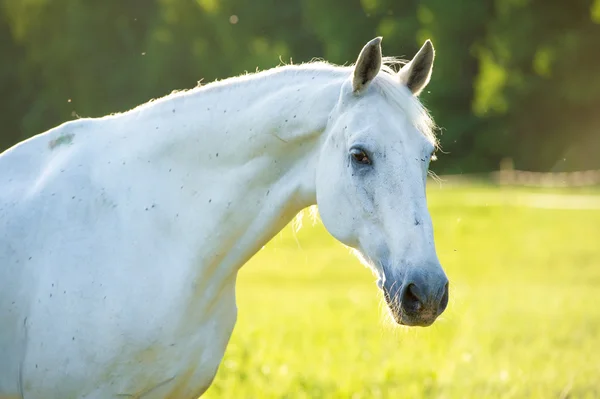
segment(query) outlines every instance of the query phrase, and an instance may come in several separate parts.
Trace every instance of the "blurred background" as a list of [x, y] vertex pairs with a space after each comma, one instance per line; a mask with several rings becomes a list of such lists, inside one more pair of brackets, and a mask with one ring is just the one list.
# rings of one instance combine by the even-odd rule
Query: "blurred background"
[[421, 97], [440, 127], [441, 152], [431, 167], [442, 179], [429, 184], [429, 201], [435, 229], [438, 254], [451, 280], [451, 303], [441, 319], [428, 329], [397, 329], [389, 323], [372, 275], [327, 234], [320, 223], [304, 216], [302, 230], [291, 224], [242, 269], [238, 285], [239, 321], [214, 384], [206, 398], [377, 398], [600, 398], [600, 174], [600, 0], [251, 0], [0, 0], [0, 151], [68, 120], [124, 111], [155, 97], [242, 73], [320, 58], [339, 64], [353, 63], [364, 43], [382, 34], [384, 55], [411, 58], [428, 37], [438, 50], [431, 83]]

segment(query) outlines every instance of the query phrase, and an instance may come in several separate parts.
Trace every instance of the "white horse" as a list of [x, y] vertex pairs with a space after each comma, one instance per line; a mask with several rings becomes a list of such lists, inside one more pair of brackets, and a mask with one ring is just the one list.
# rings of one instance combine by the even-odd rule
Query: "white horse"
[[354, 67], [339, 67], [323, 63], [283, 66], [259, 73], [229, 79], [155, 100], [122, 114], [71, 121], [15, 145], [0, 155], [0, 399], [197, 398], [211, 385], [237, 319], [235, 288], [237, 271], [302, 209], [317, 203], [324, 226], [338, 240], [357, 251], [373, 269], [396, 322], [413, 326], [429, 326], [447, 306], [449, 285], [436, 254], [425, 189], [429, 162], [436, 145], [431, 118], [417, 97], [430, 80], [435, 49], [428, 40], [412, 60], [396, 73], [381, 55], [380, 36], [365, 44]]

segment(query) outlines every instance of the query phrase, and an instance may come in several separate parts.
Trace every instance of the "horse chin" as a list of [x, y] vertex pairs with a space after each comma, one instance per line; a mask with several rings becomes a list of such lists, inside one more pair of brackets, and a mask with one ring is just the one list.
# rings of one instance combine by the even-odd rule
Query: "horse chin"
[[430, 326], [435, 322], [435, 318], [425, 319], [412, 319], [405, 317], [404, 317], [399, 320], [395, 319], [398, 324], [409, 327], [426, 327]]
[[410, 317], [406, 314], [402, 314], [402, 312], [396, 312], [390, 309], [390, 313], [394, 320], [398, 325], [409, 327], [426, 327], [430, 326], [434, 323], [437, 318], [435, 317]]

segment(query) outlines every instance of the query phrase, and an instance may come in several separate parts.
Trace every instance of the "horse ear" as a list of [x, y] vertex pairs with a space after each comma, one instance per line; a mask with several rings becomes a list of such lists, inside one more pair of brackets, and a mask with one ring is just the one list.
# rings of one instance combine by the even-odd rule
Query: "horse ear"
[[406, 85], [416, 97], [417, 97], [428, 84], [431, 76], [433, 64], [435, 56], [435, 51], [432, 42], [429, 40], [426, 41], [418, 52], [411, 61], [402, 67], [398, 74], [402, 83]]
[[381, 43], [382, 37], [376, 37], [370, 41], [364, 46], [359, 55], [354, 70], [352, 84], [354, 93], [358, 93], [364, 90], [380, 71], [382, 63], [382, 58]]

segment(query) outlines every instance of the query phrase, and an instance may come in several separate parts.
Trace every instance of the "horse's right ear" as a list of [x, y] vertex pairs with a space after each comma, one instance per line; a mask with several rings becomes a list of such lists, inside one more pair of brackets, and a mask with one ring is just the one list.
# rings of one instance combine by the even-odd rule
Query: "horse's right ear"
[[354, 70], [352, 84], [354, 93], [359, 93], [364, 90], [380, 71], [382, 63], [382, 58], [381, 43], [382, 37], [376, 37], [366, 44], [361, 51], [357, 60]]

